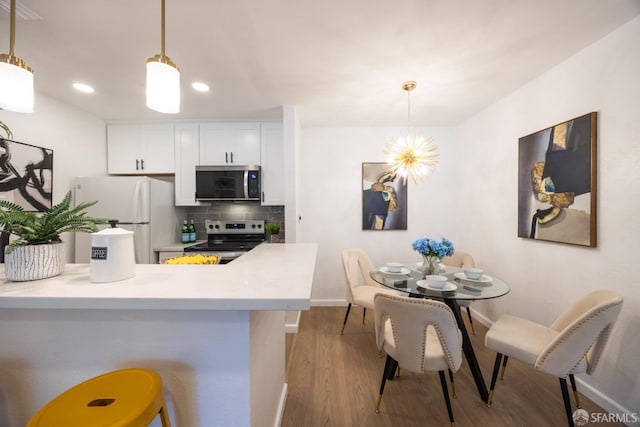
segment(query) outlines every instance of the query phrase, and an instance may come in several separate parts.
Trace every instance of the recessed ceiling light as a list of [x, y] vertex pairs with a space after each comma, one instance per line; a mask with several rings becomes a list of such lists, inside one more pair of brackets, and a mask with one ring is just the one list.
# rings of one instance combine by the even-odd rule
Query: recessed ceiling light
[[85, 93], [93, 93], [95, 92], [94, 88], [86, 84], [82, 83], [73, 83], [72, 87], [78, 91]]
[[208, 92], [210, 89], [208, 85], [204, 83], [200, 82], [196, 82], [192, 83], [192, 88], [197, 91], [202, 92]]

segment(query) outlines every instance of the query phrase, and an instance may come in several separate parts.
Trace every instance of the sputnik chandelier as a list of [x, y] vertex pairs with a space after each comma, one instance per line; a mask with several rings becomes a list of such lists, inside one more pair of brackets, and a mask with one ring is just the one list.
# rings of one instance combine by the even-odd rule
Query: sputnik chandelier
[[406, 184], [408, 176], [411, 176], [413, 182], [422, 181], [438, 162], [438, 150], [436, 145], [432, 138], [414, 134], [411, 130], [410, 111], [410, 92], [416, 88], [416, 81], [408, 81], [402, 84], [402, 89], [407, 92], [408, 100], [408, 124], [407, 135], [400, 136], [395, 138], [386, 145], [384, 152], [387, 162], [391, 164], [390, 171], [401, 175], [404, 179], [404, 184]]

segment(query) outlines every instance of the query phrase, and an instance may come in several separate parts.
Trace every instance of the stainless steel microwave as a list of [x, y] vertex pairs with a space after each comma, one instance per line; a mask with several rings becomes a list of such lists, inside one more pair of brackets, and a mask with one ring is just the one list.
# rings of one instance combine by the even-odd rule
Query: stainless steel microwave
[[260, 166], [196, 166], [196, 200], [206, 201], [221, 200], [254, 200], [259, 201], [261, 194], [260, 177], [261, 175]]

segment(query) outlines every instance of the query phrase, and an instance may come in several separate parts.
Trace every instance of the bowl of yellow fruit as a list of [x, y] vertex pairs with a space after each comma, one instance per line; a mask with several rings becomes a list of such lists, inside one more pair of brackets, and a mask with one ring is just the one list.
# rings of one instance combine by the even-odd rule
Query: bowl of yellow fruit
[[184, 265], [208, 265], [219, 264], [221, 258], [214, 255], [207, 256], [205, 255], [198, 254], [194, 255], [187, 255], [183, 256], [164, 259], [161, 264]]

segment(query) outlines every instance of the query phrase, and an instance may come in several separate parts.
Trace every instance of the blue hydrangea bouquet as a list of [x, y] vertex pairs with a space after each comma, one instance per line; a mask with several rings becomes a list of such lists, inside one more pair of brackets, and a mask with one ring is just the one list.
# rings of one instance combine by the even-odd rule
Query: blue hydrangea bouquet
[[444, 257], [453, 255], [454, 249], [452, 242], [444, 237], [439, 241], [425, 237], [413, 241], [412, 246], [413, 249], [422, 255], [423, 259], [422, 267], [419, 269], [424, 275], [437, 274], [440, 261]]

